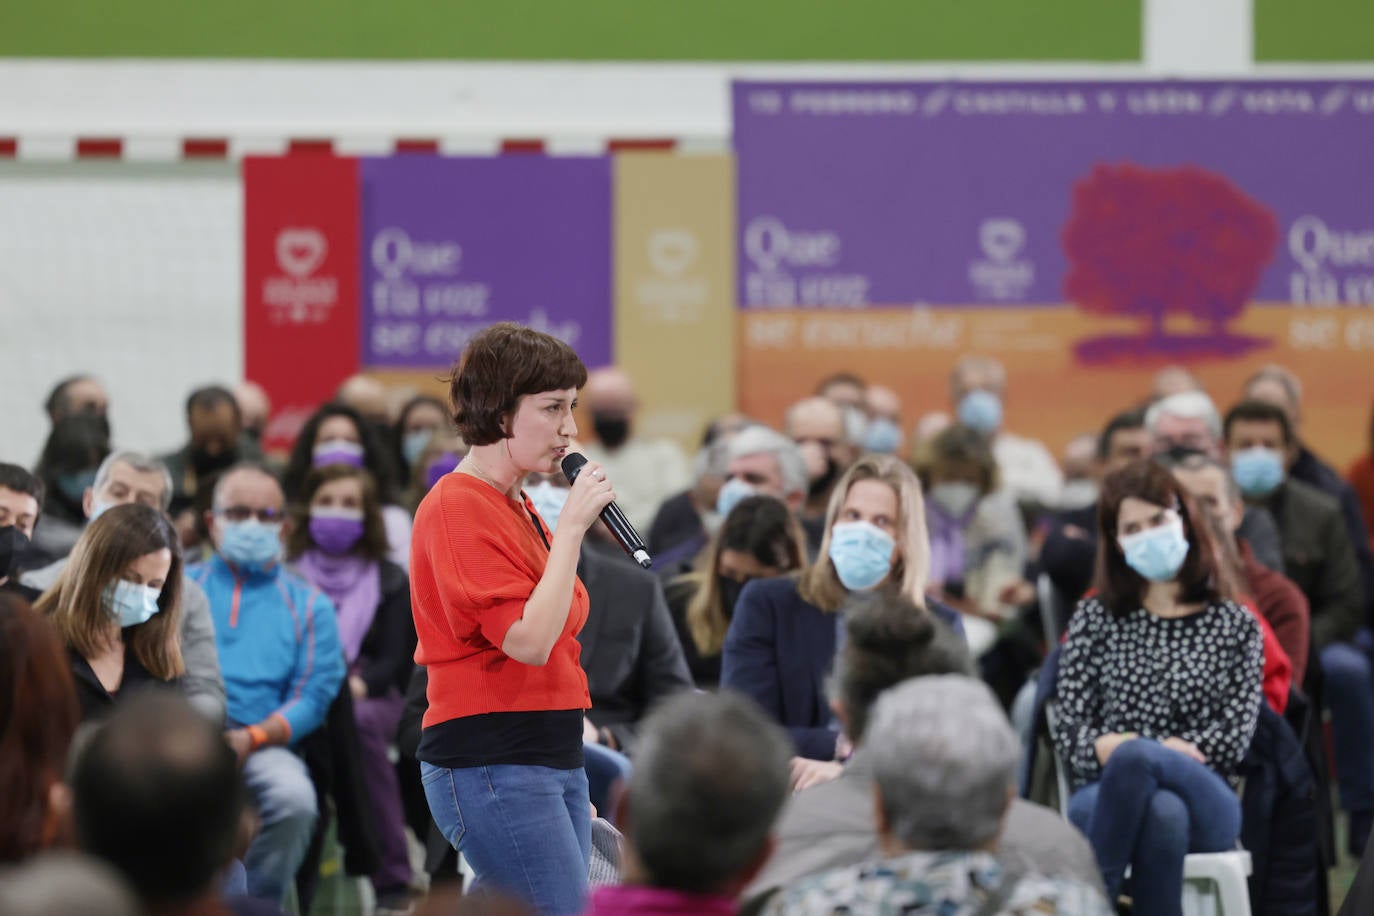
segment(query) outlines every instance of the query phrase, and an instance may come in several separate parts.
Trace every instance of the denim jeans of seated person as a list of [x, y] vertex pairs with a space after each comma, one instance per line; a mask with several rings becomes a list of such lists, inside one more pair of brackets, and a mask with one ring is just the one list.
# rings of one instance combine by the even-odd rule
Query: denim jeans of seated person
[[591, 820], [587, 777], [584, 769], [565, 770], [523, 765], [501, 765], [448, 769], [421, 762], [422, 781], [433, 818], [447, 841], [462, 854], [476, 876], [472, 891], [493, 890], [507, 894], [534, 906], [540, 914], [580, 914], [585, 904], [591, 853]]
[[262, 827], [244, 857], [248, 895], [281, 905], [308, 850], [317, 817], [317, 804], [315, 790], [304, 761], [289, 749], [282, 747], [266, 747], [249, 755], [243, 769], [244, 779], [259, 813]]
[[1226, 781], [1208, 767], [1151, 739], [1135, 739], [1120, 744], [1109, 758], [1101, 780], [1077, 790], [1070, 800], [1069, 819], [1088, 837], [1099, 864], [1109, 899], [1114, 901], [1121, 888], [1126, 867], [1131, 866], [1133, 911], [1141, 916], [1181, 912], [1183, 860], [1190, 852], [1219, 852], [1233, 849], [1240, 830], [1241, 814], [1239, 798]]

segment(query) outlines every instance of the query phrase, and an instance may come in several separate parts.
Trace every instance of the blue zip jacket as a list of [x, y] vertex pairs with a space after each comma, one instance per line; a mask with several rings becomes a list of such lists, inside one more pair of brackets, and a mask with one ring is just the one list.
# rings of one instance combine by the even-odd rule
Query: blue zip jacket
[[320, 726], [342, 683], [345, 667], [332, 601], [304, 580], [278, 562], [269, 573], [253, 575], [238, 573], [217, 554], [207, 562], [190, 567], [187, 574], [202, 586], [208, 598], [226, 691], [227, 718], [231, 727], [253, 725], [276, 715], [286, 722], [293, 745]]

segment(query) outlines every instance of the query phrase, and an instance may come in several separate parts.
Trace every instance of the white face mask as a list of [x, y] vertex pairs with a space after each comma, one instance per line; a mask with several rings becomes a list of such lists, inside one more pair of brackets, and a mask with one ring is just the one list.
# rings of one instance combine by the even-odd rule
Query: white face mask
[[937, 484], [931, 487], [929, 495], [932, 501], [953, 518], [962, 520], [979, 499], [980, 489], [970, 482], [958, 481]]
[[1066, 482], [1061, 491], [1058, 503], [1059, 508], [1063, 510], [1069, 510], [1085, 508], [1094, 504], [1098, 498], [1098, 486], [1092, 479], [1078, 478]]

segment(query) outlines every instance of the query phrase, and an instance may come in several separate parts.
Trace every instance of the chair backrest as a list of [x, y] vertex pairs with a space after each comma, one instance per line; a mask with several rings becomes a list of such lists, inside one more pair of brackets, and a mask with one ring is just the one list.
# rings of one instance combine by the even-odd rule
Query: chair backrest
[[1042, 630], [1047, 648], [1057, 645], [1067, 627], [1071, 609], [1061, 592], [1047, 573], [1042, 572], [1036, 579], [1036, 590], [1042, 625]]

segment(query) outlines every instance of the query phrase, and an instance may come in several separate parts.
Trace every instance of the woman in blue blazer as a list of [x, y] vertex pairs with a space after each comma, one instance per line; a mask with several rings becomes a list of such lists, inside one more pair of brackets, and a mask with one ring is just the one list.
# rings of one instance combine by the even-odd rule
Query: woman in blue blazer
[[929, 566], [929, 546], [922, 495], [916, 476], [903, 462], [889, 455], [866, 455], [853, 464], [836, 485], [826, 514], [826, 529], [818, 559], [798, 577], [751, 581], [742, 591], [724, 643], [721, 685], [750, 695], [788, 731], [800, 757], [827, 761], [836, 758], [840, 729], [831, 712], [824, 687], [843, 625], [839, 611], [851, 593], [884, 589], [903, 596], [962, 635], [958, 613], [925, 597]]

